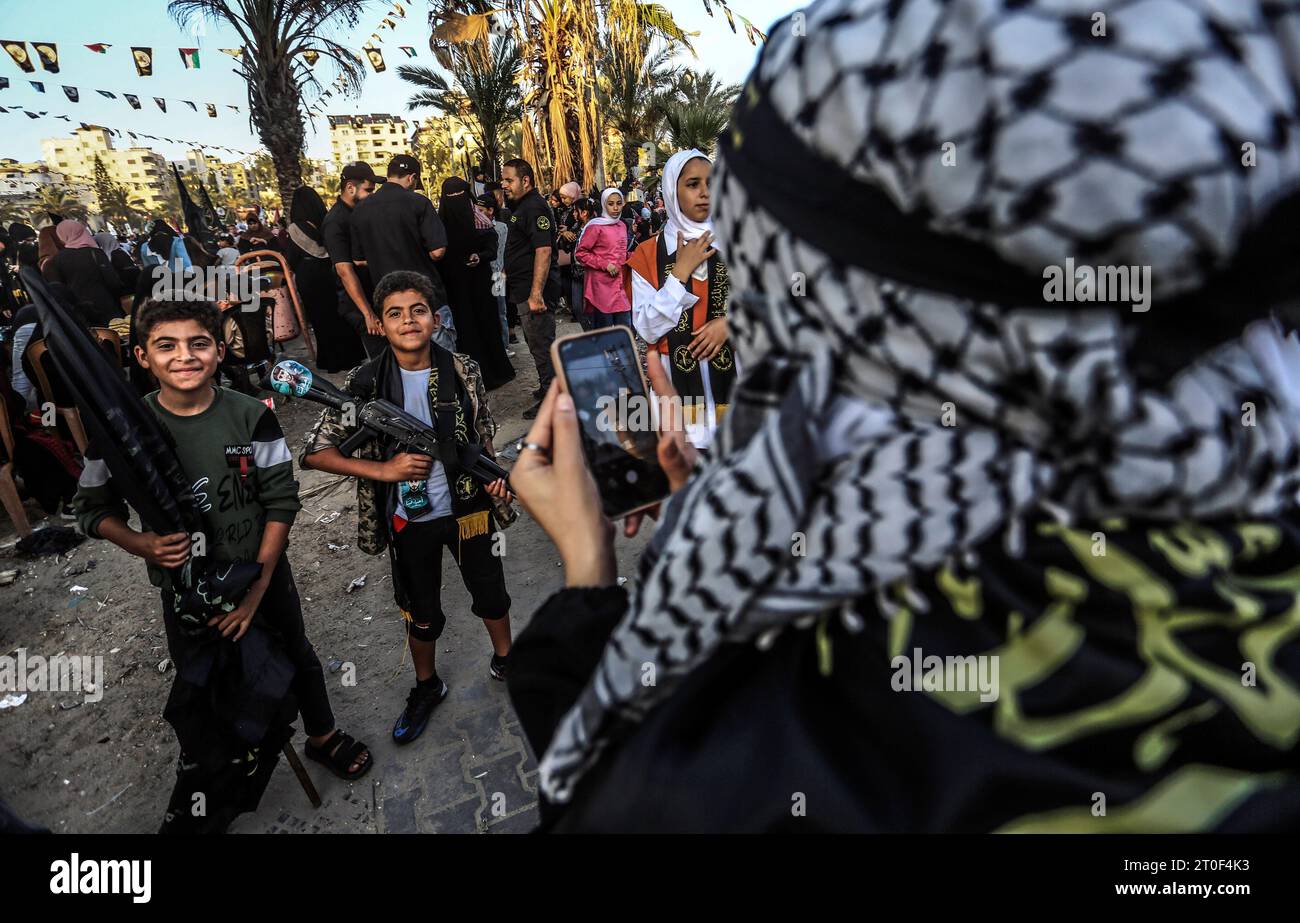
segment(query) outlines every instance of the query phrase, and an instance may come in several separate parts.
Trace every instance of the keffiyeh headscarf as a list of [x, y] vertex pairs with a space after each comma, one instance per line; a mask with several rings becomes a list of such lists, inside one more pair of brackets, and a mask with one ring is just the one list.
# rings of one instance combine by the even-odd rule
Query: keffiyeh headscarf
[[[837, 613], [851, 630], [864, 598], [889, 615], [882, 588], [901, 586], [999, 535], [1011, 553], [1024, 545], [1023, 521], [1049, 514], [1068, 520], [1130, 515], [1153, 521], [1275, 515], [1294, 509], [1300, 478], [1300, 345], [1275, 317], [1298, 292], [1291, 246], [1300, 182], [1300, 9], [1256, 0], [1214, 5], [1154, 0], [1109, 11], [1099, 35], [1095, 4], [1070, 0], [822, 0], [774, 28], [722, 140], [712, 182], [713, 218], [732, 270], [731, 336], [747, 367], [711, 458], [667, 506], [624, 617], [580, 699], [561, 722], [539, 767], [546, 797], [563, 803], [611, 739], [640, 719], [725, 642], [759, 642], [825, 613]], [[1096, 288], [1048, 289], [1054, 266], [1079, 280], [1079, 266], [1123, 268], [1136, 286], [1149, 268], [1146, 293], [1096, 299]], [[653, 686], [640, 682], [647, 662], [657, 669]]]

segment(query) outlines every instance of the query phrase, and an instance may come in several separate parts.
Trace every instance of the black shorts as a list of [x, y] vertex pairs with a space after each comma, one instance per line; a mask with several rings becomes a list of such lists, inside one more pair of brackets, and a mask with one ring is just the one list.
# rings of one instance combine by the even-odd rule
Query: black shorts
[[394, 566], [410, 607], [402, 612], [409, 625], [429, 626], [419, 632], [429, 640], [440, 636], [446, 621], [441, 605], [442, 555], [445, 546], [458, 561], [464, 584], [471, 597], [473, 614], [487, 620], [497, 620], [508, 615], [511, 603], [505, 584], [501, 558], [492, 553], [494, 542], [490, 532], [461, 542], [457, 520], [451, 515], [421, 522], [409, 522], [399, 531], [393, 530]]

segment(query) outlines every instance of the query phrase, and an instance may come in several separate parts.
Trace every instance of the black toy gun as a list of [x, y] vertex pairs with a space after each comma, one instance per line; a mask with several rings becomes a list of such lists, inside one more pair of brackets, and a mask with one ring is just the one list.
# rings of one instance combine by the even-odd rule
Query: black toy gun
[[455, 452], [454, 466], [485, 483], [508, 478], [508, 471], [485, 455], [478, 444], [461, 444], [441, 439], [431, 427], [388, 400], [379, 398], [359, 403], [350, 395], [324, 379], [316, 379], [310, 369], [295, 360], [282, 360], [271, 369], [263, 384], [265, 388], [287, 396], [304, 398], [354, 416], [358, 430], [338, 447], [346, 457], [380, 434], [390, 437], [406, 451], [430, 456], [446, 464], [445, 451]]

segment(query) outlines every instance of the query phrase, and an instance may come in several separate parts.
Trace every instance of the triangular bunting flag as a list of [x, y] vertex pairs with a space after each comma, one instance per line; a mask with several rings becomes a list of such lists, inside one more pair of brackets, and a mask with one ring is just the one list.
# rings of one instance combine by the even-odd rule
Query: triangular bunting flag
[[153, 76], [152, 63], [153, 55], [151, 47], [136, 46], [132, 46], [131, 51], [138, 76]]
[[124, 97], [132, 108], [138, 110], [142, 107], [138, 96], [133, 94], [124, 94]]
[[301, 53], [304, 59], [309, 67], [313, 67], [319, 57], [319, 52], [314, 50], [306, 50]]
[[729, 8], [724, 5], [722, 8], [731, 29], [735, 34], [736, 28], [732, 13]]
[[228, 108], [236, 112], [240, 111], [238, 106], [233, 105], [229, 104], [226, 104]]
[[191, 101], [187, 100], [181, 100], [187, 104], [192, 110], [197, 112], [197, 107], [195, 103]]
[[22, 41], [10, 40], [0, 40], [0, 42], [17, 65], [26, 73], [34, 72], [35, 68], [26, 49], [26, 43]]
[[78, 88], [64, 85], [62, 88], [69, 100], [75, 103], [79, 102], [79, 92]]
[[96, 91], [102, 96], [109, 99], [117, 99], [116, 94], [105, 90], [100, 89]]
[[95, 43], [91, 44], [86, 44], [85, 47], [93, 52], [101, 54], [105, 54], [108, 48], [112, 47], [111, 44], [101, 43]]
[[166, 99], [159, 97], [153, 97], [154, 101], [161, 111], [165, 113], [166, 111]]
[[128, 136], [134, 141], [138, 140], [137, 135], [133, 132], [128, 131]]
[[392, 19], [385, 17], [382, 22], [391, 29], [395, 28], [395, 23]]
[[0, 89], [8, 89], [10, 85], [9, 77], [0, 76]]
[[25, 113], [29, 118], [36, 119], [40, 117], [39, 115], [30, 111], [25, 111]]
[[59, 58], [56, 43], [38, 42], [33, 41], [32, 44], [45, 71], [55, 73], [59, 73]]
[[206, 103], [206, 108], [208, 116], [212, 118], [217, 118], [217, 110], [215, 105], [210, 103]]
[[31, 85], [37, 92], [44, 93], [45, 89], [43, 82], [37, 81], [28, 81]]
[[382, 44], [384, 39], [376, 33], [372, 33], [371, 38], [377, 41]]
[[61, 119], [65, 121], [71, 121], [70, 117], [66, 115], [58, 115], [60, 116], [56, 116], [56, 118]]
[[394, 3], [393, 8], [394, 12], [401, 18], [404, 18], [406, 14], [404, 9], [400, 3]]
[[179, 48], [178, 50], [183, 63], [186, 69], [200, 69], [199, 48]]
[[417, 56], [415, 47], [410, 45], [400, 45], [399, 48], [410, 58], [414, 58]]
[[220, 52], [228, 55], [238, 60], [242, 59], [243, 49], [242, 47], [238, 48], [226, 48], [218, 49]]

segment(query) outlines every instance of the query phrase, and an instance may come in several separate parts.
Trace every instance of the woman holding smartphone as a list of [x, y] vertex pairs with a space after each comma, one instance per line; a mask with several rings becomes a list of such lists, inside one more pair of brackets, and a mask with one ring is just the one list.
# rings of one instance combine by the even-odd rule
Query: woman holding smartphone
[[[1300, 98], [1300, 51], [1265, 0], [1238, 0], [1231, 13], [1198, 4], [1184, 28], [1136, 8], [1125, 35], [1160, 33], [1166, 44], [1085, 38], [1071, 3], [820, 2], [775, 26], [719, 143], [711, 211], [740, 296], [727, 320], [748, 364], [708, 459], [697, 467], [669, 409], [656, 452], [673, 491], [627, 588], [615, 576], [613, 534], [578, 439], [584, 399], [551, 390], [511, 474], [512, 487], [564, 558], [566, 585], [536, 612], [511, 652], [510, 695], [538, 758], [542, 827], [552, 831], [1277, 832], [1300, 830], [1300, 573], [1300, 332], [1288, 309], [1296, 296], [1284, 227], [1300, 205], [1300, 108], [1238, 94], [1235, 87], [1274, 79], [1288, 100]], [[1046, 293], [1043, 278], [1087, 253], [1117, 272], [1149, 273], [1152, 288], [1082, 303]], [[1041, 41], [1006, 38], [1023, 16], [1060, 41], [1041, 93], [1006, 92], [1007, 75], [1043, 75]], [[1267, 173], [1242, 168], [1233, 125], [1274, 124]], [[703, 233], [670, 253], [681, 286], [712, 253]], [[1151, 82], [1146, 69], [1191, 60], [1219, 80]], [[1102, 123], [1071, 105], [1103, 82], [1121, 99]], [[676, 222], [693, 158], [665, 186]], [[960, 138], [950, 167], [928, 139]], [[662, 365], [649, 363], [654, 389], [671, 394]]]

